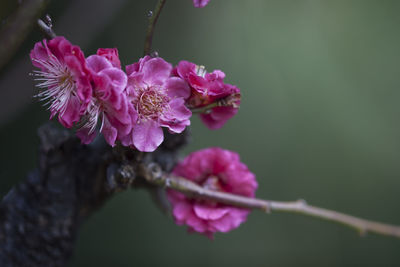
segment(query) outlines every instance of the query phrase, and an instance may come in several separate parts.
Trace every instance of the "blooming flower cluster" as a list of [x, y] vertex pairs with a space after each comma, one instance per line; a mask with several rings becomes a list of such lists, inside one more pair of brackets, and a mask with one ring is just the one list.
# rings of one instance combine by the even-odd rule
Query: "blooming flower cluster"
[[33, 65], [40, 69], [33, 72], [39, 89], [38, 98], [48, 102], [51, 118], [57, 116], [61, 124], [66, 128], [77, 127], [77, 136], [86, 144], [91, 143], [99, 130], [107, 142], [113, 147], [118, 140], [122, 145], [133, 147], [141, 151], [152, 152], [163, 142], [162, 126], [172, 133], [180, 133], [189, 125], [192, 112], [199, 111], [202, 121], [211, 129], [218, 129], [237, 112], [240, 102], [240, 90], [235, 86], [224, 83], [225, 74], [218, 70], [208, 74], [203, 67], [186, 61], [181, 61], [175, 68], [163, 59], [159, 57], [144, 56], [136, 63], [126, 66], [126, 71], [122, 71], [117, 49], [99, 49], [96, 54], [86, 58], [80, 48], [72, 44], [63, 37], [57, 37], [51, 40], [36, 43], [30, 55]]
[[[257, 184], [254, 174], [249, 171], [246, 165], [241, 162], [237, 153], [219, 148], [208, 148], [193, 153], [188, 156], [174, 168], [173, 174], [186, 178], [205, 188], [217, 191], [221, 191], [248, 197], [254, 197]], [[176, 223], [180, 225], [185, 224], [188, 226], [188, 230], [198, 232], [212, 238], [215, 232], [227, 232], [237, 227], [246, 220], [249, 210], [243, 208], [235, 207], [210, 201], [195, 199], [191, 199], [176, 191], [168, 190], [167, 195], [172, 205], [173, 215]]]
[[[57, 37], [51, 40], [36, 43], [30, 54], [33, 65], [39, 69], [33, 72], [37, 85], [40, 90], [36, 97], [47, 102], [51, 114], [50, 118], [57, 116], [60, 123], [67, 128], [76, 127], [76, 132], [83, 144], [90, 144], [99, 132], [103, 135], [107, 143], [113, 146], [118, 142], [123, 145], [147, 152], [154, 151], [163, 141], [164, 136], [162, 128], [166, 128], [170, 133], [181, 133], [189, 125], [192, 113], [200, 113], [201, 119], [208, 128], [217, 129], [223, 126], [227, 120], [236, 114], [240, 103], [240, 90], [235, 86], [224, 82], [225, 74], [219, 70], [208, 73], [204, 67], [187, 61], [181, 61], [174, 67], [163, 59], [159, 57], [146, 56], [122, 70], [117, 49], [104, 48], [98, 49], [97, 53], [86, 58], [80, 48], [72, 44], [63, 37]], [[238, 154], [218, 148], [209, 148], [191, 154], [174, 169], [173, 174], [187, 178], [208, 189], [246, 196], [253, 197], [257, 184], [254, 176], [240, 160]], [[227, 232], [237, 227], [245, 220], [250, 210], [202, 200], [193, 200], [176, 191], [169, 190], [167, 194], [173, 208], [173, 215], [177, 224], [187, 224], [190, 231], [199, 232], [211, 238], [216, 231]], [[193, 1], [199, 7], [206, 5], [209, 1]]]

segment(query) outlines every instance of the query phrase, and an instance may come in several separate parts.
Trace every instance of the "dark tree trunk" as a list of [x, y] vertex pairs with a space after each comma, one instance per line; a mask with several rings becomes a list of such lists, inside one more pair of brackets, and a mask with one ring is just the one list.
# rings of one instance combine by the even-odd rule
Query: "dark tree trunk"
[[145, 162], [157, 162], [167, 173], [175, 165], [177, 157], [177, 150], [186, 143], [187, 134], [175, 135], [165, 134], [166, 138], [163, 144], [155, 153], [143, 153], [121, 147], [113, 149], [100, 139], [90, 145], [81, 145], [79, 140], [64, 129], [60, 129], [52, 125], [46, 125], [39, 129], [39, 135], [41, 142], [39, 157], [39, 167], [34, 171], [22, 182], [11, 190], [3, 199], [0, 205], [0, 266], [65, 266], [72, 254], [78, 230], [85, 218], [99, 207], [114, 193], [128, 188], [133, 184], [145, 185], [137, 170], [139, 165]]

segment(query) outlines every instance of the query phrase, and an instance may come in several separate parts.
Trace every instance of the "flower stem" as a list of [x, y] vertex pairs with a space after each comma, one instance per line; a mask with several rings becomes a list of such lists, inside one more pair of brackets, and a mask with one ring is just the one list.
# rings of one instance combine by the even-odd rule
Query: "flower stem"
[[144, 56], [150, 54], [151, 51], [152, 41], [153, 36], [156, 23], [163, 7], [166, 1], [167, 0], [159, 0], [151, 17], [149, 20], [149, 24], [147, 28], [147, 30], [144, 47]]
[[205, 113], [211, 109], [215, 107], [220, 106], [218, 101], [216, 102], [214, 102], [206, 106], [205, 106], [198, 108], [192, 108], [191, 110], [193, 114], [198, 114]]
[[154, 171], [154, 167], [150, 167], [151, 170], [144, 171], [144, 176], [149, 183], [178, 191], [191, 198], [209, 200], [240, 207], [252, 209], [259, 209], [268, 213], [275, 211], [301, 214], [342, 224], [351, 228], [358, 230], [362, 235], [368, 232], [400, 238], [400, 226], [396, 226], [367, 220], [335, 211], [314, 206], [308, 205], [304, 200], [290, 201], [287, 202], [281, 201], [266, 200], [241, 196], [223, 192], [206, 189], [187, 179], [170, 175], [161, 174], [160, 171]]
[[240, 100], [240, 94], [233, 94], [223, 98], [222, 98], [211, 103], [205, 106], [197, 108], [190, 108], [193, 114], [206, 113], [215, 107], [227, 107], [229, 106], [235, 108], [239, 108], [239, 104], [237, 104], [237, 101]]

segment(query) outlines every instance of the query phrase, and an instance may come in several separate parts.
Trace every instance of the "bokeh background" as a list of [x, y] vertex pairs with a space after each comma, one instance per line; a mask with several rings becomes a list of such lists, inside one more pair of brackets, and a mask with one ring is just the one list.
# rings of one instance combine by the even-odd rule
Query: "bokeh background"
[[[290, 200], [302, 198], [313, 204], [392, 224], [400, 224], [400, 119], [400, 1], [394, 0], [320, 0], [213, 0], [203, 9], [194, 8], [190, 0], [167, 1], [156, 29], [153, 46], [166, 60], [174, 64], [183, 59], [204, 65], [210, 70], [221, 69], [227, 74], [227, 81], [240, 87], [243, 97], [239, 114], [220, 130], [210, 132], [196, 117], [192, 121], [192, 141], [183, 154], [205, 147], [218, 146], [239, 152], [242, 159], [257, 176], [259, 184], [257, 196], [265, 199]], [[400, 240], [370, 234], [362, 238], [353, 230], [331, 223], [291, 214], [253, 212], [241, 227], [228, 234], [217, 234], [213, 242], [202, 236], [187, 233], [185, 227], [177, 226], [157, 209], [146, 192], [141, 190], [130, 190], [116, 196], [82, 226], [71, 266], [400, 266]], [[31, 69], [28, 53], [35, 43], [43, 37], [36, 27], [0, 76], [0, 197], [36, 166], [38, 141], [36, 130], [50, 116], [32, 96], [35, 92], [34, 84], [28, 74]], [[129, 1], [59, 0], [50, 3], [46, 12], [52, 15], [55, 31], [82, 47], [86, 55], [94, 53], [98, 47], [118, 47], [122, 62], [130, 65], [142, 55], [147, 12], [154, 7], [156, 0]], [[17, 8], [17, 0], [1, 0], [0, 15], [3, 20]]]

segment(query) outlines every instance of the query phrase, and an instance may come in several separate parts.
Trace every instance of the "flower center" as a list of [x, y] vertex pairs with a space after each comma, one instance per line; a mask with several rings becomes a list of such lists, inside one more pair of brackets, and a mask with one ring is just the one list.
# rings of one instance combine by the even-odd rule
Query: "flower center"
[[64, 85], [69, 84], [73, 84], [73, 78], [71, 74], [70, 74], [68, 70], [65, 70], [64, 74], [59, 77], [59, 79], [58, 79], [60, 84]]
[[164, 113], [165, 109], [167, 109], [170, 98], [163, 92], [157, 87], [152, 86], [148, 88], [139, 90], [139, 96], [135, 102], [139, 116], [143, 119], [157, 119], [160, 115]]

